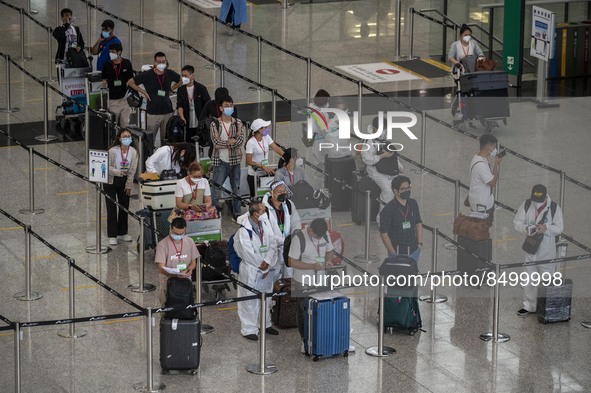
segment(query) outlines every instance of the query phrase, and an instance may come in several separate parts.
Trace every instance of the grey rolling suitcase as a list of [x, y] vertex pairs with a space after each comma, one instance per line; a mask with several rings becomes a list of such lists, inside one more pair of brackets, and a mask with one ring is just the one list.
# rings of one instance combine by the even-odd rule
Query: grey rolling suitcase
[[562, 285], [556, 286], [539, 286], [538, 290], [537, 309], [536, 311], [539, 322], [542, 323], [554, 322], [569, 321], [571, 316], [571, 306], [573, 286], [573, 282], [569, 279], [565, 279]]
[[160, 324], [160, 361], [162, 370], [164, 374], [174, 370], [188, 371], [195, 375], [199, 366], [200, 360], [201, 337], [199, 320], [196, 315], [194, 319], [184, 320], [162, 318]]

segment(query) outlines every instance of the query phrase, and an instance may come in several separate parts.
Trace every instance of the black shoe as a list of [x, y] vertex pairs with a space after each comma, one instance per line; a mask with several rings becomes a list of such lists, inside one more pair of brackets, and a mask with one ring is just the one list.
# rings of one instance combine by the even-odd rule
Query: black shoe
[[531, 313], [533, 313], [534, 312], [530, 312], [523, 308], [518, 311], [517, 310], [517, 315], [521, 317], [524, 317]]
[[251, 334], [243, 336], [245, 338], [252, 341], [258, 341], [258, 336], [255, 334]]
[[266, 328], [266, 333], [272, 335], [279, 335], [279, 332], [275, 329], [271, 327], [267, 327], [269, 328]]

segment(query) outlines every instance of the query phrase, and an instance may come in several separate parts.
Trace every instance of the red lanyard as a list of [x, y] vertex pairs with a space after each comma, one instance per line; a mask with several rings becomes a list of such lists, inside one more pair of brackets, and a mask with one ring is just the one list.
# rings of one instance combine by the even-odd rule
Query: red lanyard
[[544, 202], [544, 203], [540, 208], [536, 210], [535, 219], [536, 222], [537, 220], [537, 219], [540, 213], [544, 210], [546, 206], [546, 202]]
[[228, 138], [232, 137], [230, 135], [230, 133], [226, 127], [224, 122], [222, 120], [221, 122], [222, 126], [228, 137]]
[[177, 248], [174, 241], [171, 235], [171, 240], [176, 253], [176, 255], [180, 263], [180, 259], [182, 254], [183, 245], [184, 241], [182, 239], [181, 242], [180, 252]]
[[279, 224], [283, 224], [283, 220], [284, 212], [281, 205], [281, 208], [279, 209], [275, 209], [277, 213], [278, 219]]
[[122, 159], [123, 162], [127, 162], [127, 158], [129, 154], [129, 150], [130, 150], [128, 146], [127, 152], [124, 157], [123, 152], [124, 151], [120, 148], [121, 155]]
[[161, 80], [160, 76], [161, 75], [159, 75], [155, 72], [158, 82], [161, 88], [161, 90], [165, 90], [163, 88], [164, 84], [164, 80], [165, 76], [163, 72], [162, 76], [161, 74], [162, 78]]
[[290, 180], [292, 187], [294, 183], [294, 173], [293, 173], [288, 170], [288, 173]]
[[116, 65], [118, 64], [113, 64], [114, 71], [116, 75], [116, 79], [119, 80], [119, 76], [122, 68], [122, 63], [118, 65], [120, 66]]
[[401, 209], [399, 207], [399, 210], [403, 216], [404, 217], [404, 221], [407, 221], [407, 217], [409, 213], [409, 204], [407, 201], [406, 209], [406, 213], [403, 213]]
[[259, 236], [261, 244], [262, 245], [264, 244], [263, 239], [263, 231], [262, 227], [259, 222], [258, 226], [259, 230]]
[[259, 141], [255, 139], [257, 142], [257, 143], [263, 152], [264, 157], [263, 158], [263, 159], [267, 159], [266, 158], [267, 153], [265, 148], [264, 147], [264, 142], [262, 146]]

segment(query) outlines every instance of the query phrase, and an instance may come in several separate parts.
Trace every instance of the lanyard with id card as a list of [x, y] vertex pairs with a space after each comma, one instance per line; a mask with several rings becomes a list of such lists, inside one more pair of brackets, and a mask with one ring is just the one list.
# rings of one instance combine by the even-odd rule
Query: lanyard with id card
[[164, 74], [162, 74], [162, 78], [160, 78], [160, 75], [156, 74], [157, 79], [160, 86], [160, 88], [157, 92], [157, 95], [161, 97], [165, 97], [166, 96], [166, 92], [164, 89], [164, 78], [165, 78]]
[[405, 230], [411, 229], [411, 222], [408, 220], [407, 219], [409, 213], [409, 209], [410, 207], [408, 202], [407, 201], [406, 209], [406, 213], [403, 213], [402, 210], [399, 209], [402, 215], [404, 220], [402, 223], [402, 229]]

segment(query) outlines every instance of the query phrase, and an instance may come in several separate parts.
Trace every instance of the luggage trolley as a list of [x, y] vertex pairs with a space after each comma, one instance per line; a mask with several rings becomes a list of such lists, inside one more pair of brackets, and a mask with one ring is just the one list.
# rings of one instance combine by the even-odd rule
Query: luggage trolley
[[455, 97], [451, 108], [454, 126], [466, 122], [475, 129], [472, 120], [478, 120], [484, 128], [486, 132], [490, 133], [494, 128], [499, 127], [499, 121], [502, 121], [504, 125], [507, 125], [507, 119], [510, 115], [510, 110], [508, 96], [508, 88], [509, 86], [508, 75], [505, 71], [485, 71], [469, 73], [462, 73], [461, 69], [454, 65], [452, 68], [452, 77], [456, 85]]

